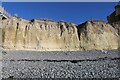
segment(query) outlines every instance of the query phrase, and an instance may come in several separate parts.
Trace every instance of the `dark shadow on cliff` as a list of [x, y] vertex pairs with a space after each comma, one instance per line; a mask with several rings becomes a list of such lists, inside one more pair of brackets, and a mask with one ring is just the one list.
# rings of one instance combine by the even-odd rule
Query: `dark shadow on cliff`
[[83, 23], [78, 25], [79, 26], [75, 26], [77, 27], [77, 31], [79, 40], [80, 40], [81, 32], [85, 30], [83, 29], [87, 28], [85, 26], [87, 22], [87, 21]]

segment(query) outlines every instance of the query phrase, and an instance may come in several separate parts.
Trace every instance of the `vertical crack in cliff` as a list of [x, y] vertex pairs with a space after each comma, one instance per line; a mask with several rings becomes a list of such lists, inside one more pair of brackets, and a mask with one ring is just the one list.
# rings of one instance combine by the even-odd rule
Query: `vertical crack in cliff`
[[18, 22], [15, 30], [15, 43], [14, 47], [16, 47], [17, 40], [17, 36], [19, 27], [19, 23]]
[[3, 45], [5, 37], [5, 33], [3, 29], [2, 30], [2, 48], [3, 46]]
[[27, 24], [25, 27], [25, 32], [24, 36], [26, 37], [27, 33]]
[[60, 36], [62, 36], [63, 32], [63, 25], [60, 25], [60, 29], [61, 31]]
[[79, 26], [75, 27], [77, 28], [77, 35], [80, 42], [80, 37]]
[[80, 37], [82, 32], [86, 30], [86, 26], [85, 28], [87, 22], [87, 21], [83, 23], [76, 26], [77, 30], [77, 32], [79, 40], [80, 42]]

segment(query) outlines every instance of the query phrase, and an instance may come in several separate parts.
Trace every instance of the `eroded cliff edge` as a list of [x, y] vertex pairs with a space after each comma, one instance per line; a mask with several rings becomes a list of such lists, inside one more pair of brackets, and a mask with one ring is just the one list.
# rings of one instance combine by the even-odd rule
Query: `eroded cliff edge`
[[79, 25], [73, 23], [63, 22], [65, 21], [56, 22], [48, 20], [39, 20], [35, 19], [28, 21], [30, 20], [25, 20], [21, 18], [13, 17], [12, 18], [5, 20], [2, 21], [2, 27], [0, 31], [1, 34], [2, 32], [2, 36], [0, 36], [2, 40], [1, 42], [2, 46], [3, 49], [18, 50], [28, 50], [51, 51], [65, 51], [70, 50], [74, 51], [79, 50], [97, 50], [108, 49], [106, 50], [113, 49], [118, 49], [119, 47], [119, 35], [117, 30], [111, 25], [107, 23], [100, 21], [88, 21], [84, 23]]

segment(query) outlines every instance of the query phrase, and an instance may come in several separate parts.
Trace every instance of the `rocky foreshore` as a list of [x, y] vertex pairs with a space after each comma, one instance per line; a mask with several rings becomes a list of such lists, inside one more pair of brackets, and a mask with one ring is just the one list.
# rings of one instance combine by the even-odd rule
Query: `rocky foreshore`
[[30, 78], [34, 79], [37, 78], [119, 78], [120, 76], [120, 55], [119, 50], [97, 50], [93, 50], [91, 51], [48, 51], [26, 51], [1, 51], [2, 57], [1, 62], [2, 60], [2, 77], [7, 79], [12, 78], [17, 78], [15, 79], [21, 78], [25, 78], [23, 79]]

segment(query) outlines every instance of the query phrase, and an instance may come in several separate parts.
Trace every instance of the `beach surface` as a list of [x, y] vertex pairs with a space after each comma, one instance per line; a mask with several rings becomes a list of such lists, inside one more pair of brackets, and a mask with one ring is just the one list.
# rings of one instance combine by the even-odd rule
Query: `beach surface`
[[1, 50], [0, 53], [1, 54], [0, 61], [2, 66], [1, 69], [2, 73], [1, 74], [2, 78], [6, 79], [13, 78], [25, 78], [23, 79], [30, 78], [34, 79], [37, 78], [119, 78], [120, 76], [120, 50], [99, 50], [81, 51], [9, 51]]

